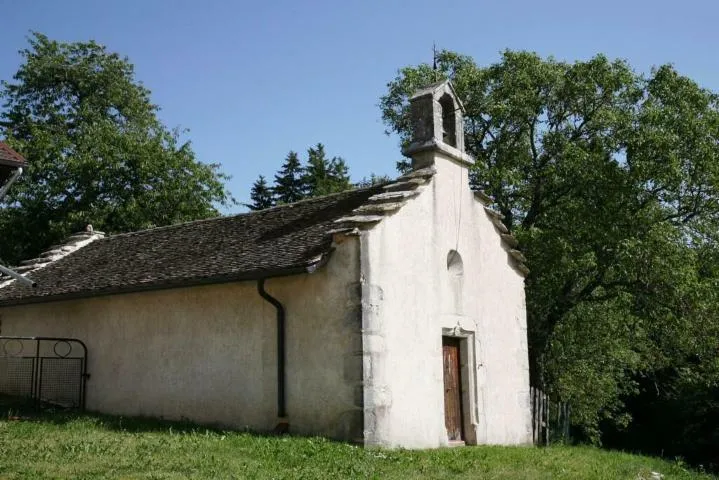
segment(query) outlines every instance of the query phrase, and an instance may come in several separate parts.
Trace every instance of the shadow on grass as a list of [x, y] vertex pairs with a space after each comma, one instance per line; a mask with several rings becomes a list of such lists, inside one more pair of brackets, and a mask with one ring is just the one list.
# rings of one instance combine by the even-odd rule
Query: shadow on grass
[[[223, 434], [228, 432], [249, 434], [253, 436], [267, 438], [289, 437], [298, 438], [317, 438], [317, 436], [300, 435], [283, 431], [260, 431], [249, 429], [240, 429], [214, 424], [200, 424], [185, 420], [169, 420], [153, 417], [125, 416], [112, 415], [59, 407], [55, 405], [0, 395], [0, 420], [41, 423], [56, 425], [64, 425], [76, 422], [88, 422], [99, 428], [112, 431], [134, 433], [161, 432], [186, 433], [209, 433]], [[321, 437], [329, 442], [358, 445], [353, 443], [329, 438]]]

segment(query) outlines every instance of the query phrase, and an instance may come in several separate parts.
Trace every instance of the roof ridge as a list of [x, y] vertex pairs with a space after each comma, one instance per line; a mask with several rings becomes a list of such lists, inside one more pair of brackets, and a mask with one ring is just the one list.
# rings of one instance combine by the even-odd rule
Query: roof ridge
[[266, 209], [227, 216], [220, 216], [114, 235], [93, 241], [91, 246], [79, 248], [51, 263], [44, 260], [63, 252], [52, 250], [40, 259], [44, 266], [31, 274], [38, 287], [30, 291], [14, 283], [0, 290], [0, 306], [86, 296], [233, 281], [243, 281], [299, 273], [308, 273], [332, 252], [336, 242], [371, 228], [384, 218], [393, 214], [420, 192], [435, 173], [434, 168], [428, 167], [405, 174], [395, 180], [307, 199]]
[[366, 187], [353, 188], [320, 196], [301, 199], [295, 202], [276, 205], [264, 209], [236, 214], [232, 216], [246, 215], [250, 215], [282, 208], [291, 207], [299, 204], [308, 203], [312, 201], [317, 201], [323, 199], [327, 199], [332, 197], [350, 193], [365, 191], [372, 189], [377, 188], [389, 183], [395, 182], [393, 181], [374, 184]]
[[390, 181], [372, 185], [367, 187], [354, 188], [324, 195], [299, 200], [295, 202], [277, 205], [260, 210], [223, 215], [201, 219], [192, 220], [168, 225], [157, 226], [129, 232], [123, 232], [106, 236], [99, 240], [110, 240], [117, 237], [122, 237], [165, 229], [177, 228], [192, 224], [224, 220], [240, 217], [250, 216], [285, 208], [290, 208], [295, 206], [327, 199], [338, 196], [343, 195], [376, 189], [395, 182], [396, 181]]
[[[46, 250], [42, 251], [37, 257], [21, 261], [19, 265], [14, 270], [23, 275], [31, 275], [40, 270], [70, 255], [88, 245], [103, 238], [105, 234], [99, 231], [93, 231], [90, 225], [88, 225], [89, 230], [74, 233], [65, 239], [64, 243], [53, 245]], [[4, 275], [0, 275], [0, 289], [14, 283], [15, 280]]]
[[[325, 200], [344, 195], [383, 188], [395, 182], [381, 182], [367, 187], [355, 188], [320, 196], [304, 199], [291, 203], [279, 205], [260, 210], [194, 220], [168, 225], [158, 226], [130, 232], [124, 232], [112, 235], [107, 235], [103, 232], [82, 231], [71, 235], [63, 243], [51, 246], [36, 257], [28, 260], [23, 260], [17, 270], [24, 275], [31, 274], [43, 268], [75, 253], [91, 243], [123, 238], [175, 228], [179, 229], [188, 225], [224, 220], [228, 220], [240, 217], [248, 217], [258, 214], [279, 209], [292, 207]], [[0, 289], [13, 283], [12, 280], [0, 274]]]

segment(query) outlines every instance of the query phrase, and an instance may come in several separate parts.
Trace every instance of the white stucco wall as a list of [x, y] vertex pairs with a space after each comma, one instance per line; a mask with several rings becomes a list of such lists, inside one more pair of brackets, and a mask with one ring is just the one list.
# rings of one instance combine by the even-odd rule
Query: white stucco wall
[[[442, 335], [463, 337], [463, 398], [465, 414], [465, 437], [468, 443], [510, 444], [531, 443], [531, 432], [524, 279], [513, 267], [496, 229], [467, 185], [467, 170], [439, 152], [422, 153], [423, 164], [433, 164], [438, 173], [406, 205], [357, 237], [340, 237], [328, 264], [311, 274], [269, 279], [265, 289], [285, 306], [287, 314], [287, 419], [292, 433], [321, 435], [391, 447], [430, 448], [449, 444], [444, 423]], [[89, 348], [87, 408], [108, 413], [152, 416], [266, 431], [278, 424], [276, 380], [276, 310], [259, 296], [256, 282], [250, 281], [0, 308], [1, 335], [79, 337]], [[452, 249], [460, 252], [463, 268], [461, 282], [447, 270], [447, 256]]]
[[[531, 414], [530, 410], [524, 279], [514, 268], [495, 228], [468, 186], [467, 170], [439, 152], [427, 152], [421, 163], [435, 163], [436, 175], [417, 197], [411, 200], [397, 213], [385, 219], [361, 236], [363, 296], [365, 441], [368, 445], [397, 446], [416, 448], [437, 447], [448, 443], [444, 420], [444, 403], [442, 333], [464, 337], [468, 363], [463, 384], [466, 422], [465, 435], [467, 443], [518, 444], [531, 442]], [[458, 292], [447, 268], [447, 257], [450, 250], [458, 250], [463, 262], [462, 292]]]
[[[2, 335], [51, 336], [74, 337], [84, 341], [88, 348], [87, 409], [113, 414], [152, 416], [239, 428], [270, 430], [277, 424], [276, 363], [277, 354], [276, 309], [259, 296], [255, 281], [126, 294], [1, 308]], [[312, 274], [269, 279], [265, 289], [285, 306], [287, 314], [287, 409], [290, 432], [353, 440], [362, 434], [361, 383], [362, 378], [358, 240], [349, 239], [337, 247], [327, 266]]]

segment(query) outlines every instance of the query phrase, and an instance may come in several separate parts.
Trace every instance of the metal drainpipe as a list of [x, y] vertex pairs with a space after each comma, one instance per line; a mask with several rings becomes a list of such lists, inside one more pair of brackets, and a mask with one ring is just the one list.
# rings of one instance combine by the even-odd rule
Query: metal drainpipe
[[286, 355], [285, 340], [285, 310], [283, 305], [275, 298], [266, 292], [265, 287], [265, 279], [259, 279], [257, 285], [260, 296], [275, 307], [277, 312], [277, 403], [278, 415], [280, 422], [275, 429], [278, 433], [284, 433], [288, 430], [289, 426], [286, 420], [286, 406], [285, 387], [286, 383], [285, 370]]

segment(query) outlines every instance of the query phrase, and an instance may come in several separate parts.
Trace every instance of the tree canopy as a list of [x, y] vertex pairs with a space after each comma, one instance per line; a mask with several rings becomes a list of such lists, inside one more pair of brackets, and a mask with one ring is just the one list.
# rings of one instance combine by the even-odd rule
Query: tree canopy
[[88, 224], [108, 232], [123, 232], [203, 218], [219, 214], [215, 206], [233, 202], [223, 183], [227, 177], [220, 172], [218, 164], [205, 164], [197, 161], [189, 142], [180, 142], [180, 131], [167, 129], [157, 118], [158, 107], [151, 103], [149, 91], [136, 80], [133, 66], [128, 60], [94, 42], [61, 43], [35, 32], [29, 39], [29, 47], [20, 51], [23, 61], [12, 80], [2, 82], [0, 92], [4, 104], [0, 119], [0, 136], [27, 158], [28, 166], [21, 180], [11, 189], [0, 210], [0, 226], [4, 234], [0, 246], [0, 259], [12, 263], [30, 257]]
[[274, 175], [274, 186], [269, 186], [262, 175], [254, 183], [250, 193], [251, 203], [246, 205], [252, 210], [258, 210], [270, 207], [278, 204], [291, 203], [301, 200], [343, 191], [354, 187], [350, 182], [349, 169], [344, 159], [337, 156], [328, 159], [323, 143], [319, 143], [307, 150], [307, 163], [303, 166], [296, 152], [290, 150], [280, 170]]
[[247, 205], [251, 210], [260, 210], [275, 206], [275, 199], [272, 188], [270, 188], [264, 176], [260, 175], [251, 188], [250, 194], [251, 204]]
[[319, 142], [316, 146], [308, 149], [308, 161], [304, 171], [305, 174], [303, 178], [306, 193], [308, 197], [320, 196], [343, 191], [351, 187], [349, 175], [349, 170], [344, 160], [340, 157], [336, 157], [328, 158], [325, 152], [324, 145]]
[[[599, 439], [601, 432], [624, 429], [631, 418], [650, 403], [674, 401], [688, 392], [716, 392], [719, 385], [719, 323], [716, 319], [719, 272], [717, 243], [719, 231], [719, 97], [665, 64], [644, 75], [636, 73], [626, 62], [599, 55], [586, 61], [564, 62], [527, 52], [506, 51], [495, 65], [479, 66], [469, 57], [445, 50], [437, 57], [437, 70], [426, 64], [402, 68], [380, 103], [388, 131], [399, 133], [402, 143], [409, 139], [408, 95], [440, 78], [450, 78], [466, 107], [465, 146], [477, 160], [470, 183], [493, 197], [507, 227], [518, 237], [531, 271], [526, 283], [532, 381], [573, 406], [575, 424], [588, 438]], [[667, 434], [686, 439], [688, 431], [679, 427]]]
[[280, 170], [275, 176], [275, 186], [273, 190], [277, 202], [282, 203], [293, 203], [304, 198], [306, 189], [303, 183], [303, 168], [296, 152], [290, 151], [287, 156], [283, 165]]

